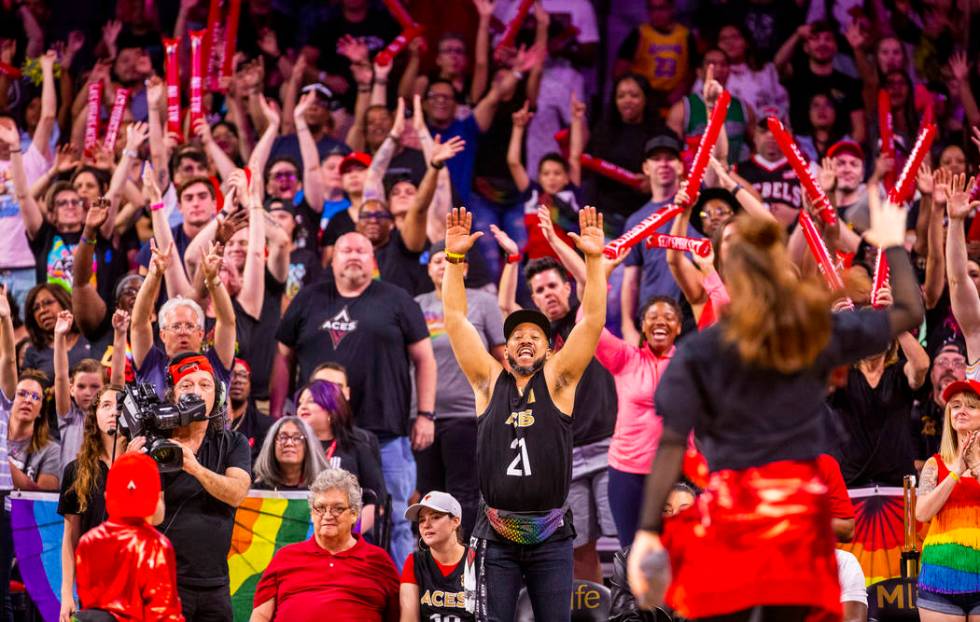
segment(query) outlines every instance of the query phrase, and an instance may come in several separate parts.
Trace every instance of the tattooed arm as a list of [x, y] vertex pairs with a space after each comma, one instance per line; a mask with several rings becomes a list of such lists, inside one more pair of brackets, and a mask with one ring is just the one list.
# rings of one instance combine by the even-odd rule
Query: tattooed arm
[[[934, 457], [928, 460], [922, 469], [915, 508], [915, 516], [918, 521], [929, 522], [941, 509], [957, 484], [956, 479], [951, 474], [955, 471], [959, 476], [963, 470], [963, 465], [958, 462], [947, 476], [939, 483], [938, 478], [938, 465]], [[957, 471], [956, 466], [962, 467]]]

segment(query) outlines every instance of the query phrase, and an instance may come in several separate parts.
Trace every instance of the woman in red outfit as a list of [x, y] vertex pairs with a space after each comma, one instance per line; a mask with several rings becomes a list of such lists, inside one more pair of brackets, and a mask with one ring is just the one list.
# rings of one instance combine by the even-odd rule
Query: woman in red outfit
[[[685, 618], [740, 621], [789, 622], [841, 617], [828, 488], [820, 476], [816, 461], [823, 442], [826, 385], [831, 370], [884, 350], [897, 335], [918, 326], [923, 314], [921, 295], [904, 247], [906, 210], [887, 203], [871, 206], [870, 238], [885, 250], [891, 271], [894, 304], [887, 309], [830, 313], [830, 295], [815, 282], [800, 281], [792, 271], [780, 225], [750, 216], [737, 217], [726, 257], [726, 283], [731, 299], [718, 324], [687, 338], [676, 352], [659, 385], [654, 403], [665, 424], [651, 472], [647, 478], [641, 527], [635, 537], [629, 561], [629, 582], [640, 603], [657, 604], [665, 586], [663, 548], [667, 548], [674, 578], [666, 595], [668, 603]], [[661, 543], [662, 508], [681, 467], [687, 438], [692, 430], [702, 444], [711, 473], [708, 487], [695, 506], [665, 521]]]
[[353, 475], [341, 469], [327, 469], [319, 474], [311, 486], [309, 499], [314, 527], [311, 540], [285, 546], [276, 553], [256, 587], [251, 622], [318, 622], [326, 618], [337, 620], [356, 620], [360, 622], [397, 622], [399, 618], [399, 579], [393, 562], [384, 550], [365, 541], [351, 532], [362, 508], [361, 489]]

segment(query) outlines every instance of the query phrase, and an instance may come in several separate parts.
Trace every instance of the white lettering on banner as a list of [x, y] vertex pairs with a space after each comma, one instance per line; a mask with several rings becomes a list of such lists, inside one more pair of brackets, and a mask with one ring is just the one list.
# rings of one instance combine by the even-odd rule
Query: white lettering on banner
[[349, 313], [348, 307], [345, 305], [343, 309], [334, 316], [326, 320], [321, 324], [320, 329], [329, 332], [334, 349], [338, 347], [341, 341], [349, 334], [357, 330], [358, 320], [352, 320]]

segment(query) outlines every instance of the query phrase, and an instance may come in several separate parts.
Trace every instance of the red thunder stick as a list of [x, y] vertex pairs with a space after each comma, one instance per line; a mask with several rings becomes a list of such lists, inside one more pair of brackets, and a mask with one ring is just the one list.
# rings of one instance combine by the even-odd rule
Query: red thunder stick
[[98, 81], [89, 84], [88, 97], [88, 109], [85, 128], [84, 141], [84, 148], [86, 152], [90, 151], [95, 145], [98, 139], [102, 90], [102, 82]]
[[178, 55], [179, 39], [164, 38], [165, 56], [165, 66], [167, 97], [167, 131], [179, 135], [181, 131], [180, 124], [180, 103], [179, 64]]
[[533, 5], [535, 0], [522, 0], [514, 17], [507, 25], [496, 46], [497, 50], [514, 46], [519, 31]]
[[127, 102], [130, 91], [125, 88], [118, 88], [115, 93], [115, 97], [108, 124], [106, 135], [104, 139], [104, 146], [110, 153], [114, 151], [116, 140]]
[[226, 85], [231, 78], [233, 71], [233, 65], [235, 52], [237, 45], [237, 34], [240, 16], [240, 8], [241, 0], [230, 0], [229, 12], [228, 12], [225, 30], [225, 46], [221, 71], [221, 77], [228, 79], [223, 81]]
[[889, 193], [889, 200], [894, 204], [899, 205], [910, 200], [914, 192], [918, 172], [928, 152], [936, 134], [936, 126], [931, 124], [922, 126], [903, 169], [894, 186]]
[[640, 189], [644, 187], [646, 183], [646, 178], [611, 162], [586, 154], [581, 154], [580, 161], [582, 167], [601, 175], [628, 186]]
[[878, 248], [874, 270], [873, 283], [871, 294], [871, 303], [874, 308], [882, 308], [878, 301], [878, 294], [880, 289], [888, 282], [889, 274], [889, 268], [887, 259], [884, 253], [884, 249]]
[[710, 241], [706, 239], [697, 239], [684, 236], [677, 236], [665, 234], [654, 234], [647, 239], [646, 248], [660, 248], [690, 252], [705, 258], [710, 254], [712, 249]]
[[383, 0], [385, 5], [391, 14], [402, 27], [403, 31], [406, 31], [419, 26], [412, 17], [411, 15], [398, 0]]
[[375, 62], [380, 66], [386, 66], [390, 64], [394, 58], [404, 50], [411, 41], [418, 37], [421, 33], [421, 27], [416, 26], [412, 28], [405, 30], [394, 39], [382, 50], [375, 56]]
[[0, 62], [0, 73], [9, 77], [13, 79], [18, 79], [22, 77], [22, 72], [16, 67], [7, 63]]
[[688, 175], [686, 188], [689, 199], [688, 204], [681, 206], [685, 208], [695, 203], [700, 192], [700, 188], [710, 157], [726, 118], [731, 99], [730, 93], [724, 89], [714, 107], [706, 129], [701, 138]]
[[767, 121], [768, 126], [781, 150], [799, 179], [808, 198], [822, 220], [829, 225], [834, 225], [837, 221], [837, 216], [827, 196], [819, 186], [793, 138], [780, 121], [774, 117], [769, 117]]
[[604, 249], [604, 255], [610, 259], [616, 259], [645, 237], [649, 235], [664, 224], [683, 212], [683, 208], [676, 205], [669, 205], [645, 218], [631, 229], [618, 238], [607, 243]]
[[202, 53], [201, 57], [202, 67], [202, 74], [206, 79], [211, 73], [212, 57], [214, 44], [216, 36], [220, 37], [220, 28], [219, 22], [221, 11], [221, 0], [210, 0], [208, 15], [205, 33], [202, 39]]
[[[805, 239], [811, 251], [826, 282], [832, 291], [842, 291], [844, 287], [843, 280], [832, 260], [825, 244], [808, 212], [801, 209], [799, 220]], [[847, 298], [849, 304], [853, 309], [853, 302]]]
[[[886, 90], [882, 89], [878, 95], [878, 117], [881, 146], [881, 154], [895, 161], [896, 154], [890, 96]], [[889, 191], [894, 187], [896, 179], [895, 168], [886, 175], [884, 181], [886, 190]]]
[[203, 52], [202, 47], [207, 31], [204, 30], [190, 31], [191, 51], [191, 74], [190, 87], [191, 91], [190, 100], [190, 125], [193, 128], [198, 120], [203, 118], [203, 85], [202, 68]]

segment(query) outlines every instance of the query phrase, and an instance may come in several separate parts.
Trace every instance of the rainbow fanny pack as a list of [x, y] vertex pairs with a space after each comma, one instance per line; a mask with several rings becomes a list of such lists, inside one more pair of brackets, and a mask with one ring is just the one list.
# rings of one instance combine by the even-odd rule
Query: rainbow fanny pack
[[513, 512], [495, 509], [487, 506], [485, 512], [489, 522], [497, 534], [508, 540], [519, 544], [532, 545], [543, 543], [559, 528], [564, 525], [564, 516], [568, 510], [567, 506], [542, 512]]

